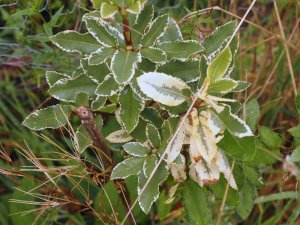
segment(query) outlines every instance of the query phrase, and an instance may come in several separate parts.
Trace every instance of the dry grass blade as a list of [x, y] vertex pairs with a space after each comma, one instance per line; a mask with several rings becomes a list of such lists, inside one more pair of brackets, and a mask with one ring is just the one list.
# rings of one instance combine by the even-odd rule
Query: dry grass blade
[[287, 60], [290, 73], [292, 84], [295, 97], [296, 95], [297, 97], [297, 89], [296, 85], [294, 72], [291, 60], [289, 49], [287, 43], [287, 41], [285, 35], [284, 30], [280, 16], [278, 10], [277, 4], [275, 0], [273, 0], [275, 10], [278, 22], [279, 28], [280, 28], [281, 36], [284, 41], [283, 42], [286, 53]]

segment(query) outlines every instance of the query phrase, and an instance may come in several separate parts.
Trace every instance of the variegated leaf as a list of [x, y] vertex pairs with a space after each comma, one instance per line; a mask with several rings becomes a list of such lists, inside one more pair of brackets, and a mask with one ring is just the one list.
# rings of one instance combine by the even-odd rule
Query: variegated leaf
[[181, 153], [175, 160], [174, 162], [169, 165], [170, 169], [170, 171], [175, 181], [180, 182], [186, 181], [187, 177], [185, 169], [186, 171], [185, 159], [183, 155]]
[[154, 169], [157, 164], [158, 160], [156, 155], [152, 154], [152, 155], [145, 157], [145, 159], [143, 167], [143, 172], [146, 178], [149, 178]]
[[233, 90], [238, 84], [238, 82], [230, 78], [223, 78], [219, 79], [210, 84], [208, 88], [208, 93], [212, 95], [215, 94], [225, 94]]
[[123, 86], [118, 84], [115, 80], [114, 81], [113, 75], [109, 74], [111, 75], [106, 76], [102, 83], [99, 84], [95, 92], [96, 95], [101, 96], [111, 96], [115, 94], [123, 89]]
[[117, 39], [106, 30], [106, 28], [103, 23], [102, 24], [100, 17], [99, 19], [95, 19], [87, 16], [82, 19], [85, 21], [88, 30], [90, 34], [92, 34], [95, 39], [102, 45], [107, 47], [111, 47], [112, 46], [116, 47], [118, 43]]
[[156, 47], [164, 51], [167, 55], [167, 59], [170, 60], [174, 59], [182, 61], [186, 61], [190, 56], [191, 55], [203, 51], [203, 48], [200, 43], [197, 42], [193, 40], [178, 41], [180, 40], [173, 42], [165, 42], [158, 45]]
[[25, 126], [32, 130], [42, 130], [48, 128], [56, 129], [64, 125], [68, 122], [68, 118], [71, 112], [71, 107], [68, 105], [62, 105], [56, 104], [58, 105], [50, 106], [48, 107], [43, 109], [37, 110], [32, 113], [28, 116], [25, 119], [21, 124]]
[[231, 21], [229, 22], [216, 28], [216, 29], [210, 36], [206, 37], [202, 43], [202, 44], [205, 49], [204, 51], [206, 56], [210, 59], [213, 59], [213, 55], [219, 54], [222, 49], [221, 47], [226, 39], [227, 40], [229, 39], [234, 32], [237, 26], [237, 22], [235, 21]]
[[161, 139], [158, 129], [153, 125], [149, 123], [148, 123], [146, 127], [146, 134], [149, 141], [152, 147], [158, 149], [160, 145]]
[[165, 62], [167, 58], [167, 56], [165, 52], [158, 48], [150, 47], [145, 47], [147, 48], [142, 48], [140, 52], [141, 52], [141, 56], [144, 58], [146, 58], [155, 63], [158, 63]]
[[247, 126], [246, 122], [241, 119], [237, 116], [231, 113], [231, 109], [230, 106], [226, 105], [223, 105], [223, 109], [221, 112], [217, 113], [216, 111], [212, 110], [212, 112], [221, 122], [226, 129], [234, 135], [240, 138], [248, 136], [253, 136], [252, 132], [248, 125]]
[[166, 105], [173, 106], [179, 105], [184, 102], [186, 98], [182, 92], [190, 88], [182, 81], [178, 79], [163, 73], [149, 72], [150, 73], [145, 73], [139, 77], [138, 77], [137, 81], [140, 88], [143, 93], [154, 100], [158, 102]]
[[221, 78], [224, 76], [230, 65], [232, 60], [232, 56], [231, 51], [229, 47], [227, 47], [208, 65], [207, 72], [207, 77], [209, 78], [209, 82], [212, 83]]
[[64, 51], [69, 52], [77, 52], [83, 54], [89, 54], [97, 50], [98, 48], [102, 47], [92, 35], [88, 33], [83, 34], [73, 31], [67, 30], [50, 37], [50, 40], [58, 47]]
[[114, 132], [113, 132], [106, 137], [106, 140], [112, 143], [125, 143], [131, 141], [133, 138], [124, 130], [119, 130]]
[[85, 93], [91, 95], [93, 95], [97, 86], [98, 85], [86, 76], [82, 75], [78, 77], [74, 79], [62, 79], [58, 81], [50, 88], [48, 92], [50, 94], [57, 99], [64, 101], [70, 102], [74, 102], [78, 93]]
[[[148, 214], [150, 210], [152, 205], [158, 198], [160, 193], [159, 190], [159, 186], [167, 179], [168, 175], [168, 171], [164, 162], [162, 162], [155, 173], [153, 177], [149, 178], [146, 177], [142, 172], [138, 174], [138, 193], [140, 196], [139, 200], [139, 204], [144, 213]], [[141, 191], [144, 187], [144, 186], [149, 179], [151, 179], [142, 194]]]
[[144, 158], [136, 157], [132, 157], [127, 159], [115, 166], [111, 174], [110, 180], [118, 179], [124, 179], [132, 175], [135, 175], [141, 172], [143, 168], [144, 160], [145, 160]]
[[117, 51], [112, 58], [111, 67], [112, 72], [115, 79], [117, 83], [122, 84], [128, 83], [132, 78], [135, 72], [135, 68], [137, 63], [141, 61], [141, 57], [140, 53], [129, 51]]
[[69, 78], [69, 75], [64, 74], [53, 71], [47, 71], [45, 75], [46, 77], [47, 82], [50, 88], [59, 80], [63, 78]]
[[178, 40], [182, 41], [183, 39], [183, 37], [179, 27], [177, 23], [173, 18], [169, 17], [168, 26], [165, 33], [163, 35], [159, 40], [160, 43], [165, 42], [174, 42]]
[[88, 62], [91, 65], [97, 65], [102, 63], [106, 61], [106, 59], [113, 56], [116, 50], [112, 48], [108, 47], [102, 47], [104, 48], [100, 48], [96, 51], [89, 55]]
[[87, 59], [81, 59], [80, 62], [81, 67], [85, 74], [93, 81], [98, 84], [101, 83], [110, 72], [110, 71], [106, 63], [102, 63], [97, 65], [89, 65]]
[[84, 127], [85, 126], [80, 125], [77, 129], [76, 134], [76, 136], [78, 147], [79, 152], [82, 153], [86, 148], [92, 144], [92, 141], [88, 133]]
[[133, 91], [130, 87], [131, 86], [126, 86], [128, 87], [124, 89], [119, 98], [120, 108], [120, 118], [123, 126], [128, 133], [132, 132], [137, 125], [139, 120], [140, 114], [144, 107], [144, 103]]
[[223, 173], [225, 178], [231, 187], [236, 190], [238, 189], [233, 175], [227, 158], [225, 154], [220, 151], [219, 151], [217, 155], [216, 162], [217, 165], [220, 171], [221, 172]]
[[91, 105], [91, 109], [94, 111], [96, 111], [102, 108], [102, 106], [103, 108], [107, 100], [107, 98], [102, 96], [97, 96], [97, 98], [93, 101]]
[[148, 4], [150, 5], [146, 5], [141, 13], [142, 14], [139, 14], [136, 24], [133, 26], [132, 31], [132, 41], [134, 46], [137, 47], [139, 46], [141, 39], [145, 32], [146, 28], [152, 20], [154, 15], [153, 6], [152, 4]]
[[134, 14], [138, 14], [140, 13], [142, 9], [142, 5], [140, 1], [136, 1], [136, 2], [128, 6], [129, 7], [125, 10], [128, 12]]
[[202, 186], [205, 185], [209, 185], [214, 184], [218, 182], [220, 177], [220, 172], [218, 167], [216, 163], [214, 162], [211, 163], [207, 163], [203, 160], [201, 160], [194, 165], [195, 168], [200, 181], [200, 185]]
[[101, 4], [100, 11], [101, 17], [104, 19], [113, 18], [115, 14], [119, 11], [117, 6], [109, 3], [108, 2], [104, 2]]
[[182, 149], [182, 145], [184, 144], [184, 139], [185, 141], [186, 135], [185, 126], [182, 126], [178, 131], [178, 132], [173, 142], [170, 147], [167, 151], [167, 160], [168, 166], [171, 162], [172, 164], [176, 158], [177, 159], [180, 154], [180, 153]]
[[127, 144], [123, 145], [124, 150], [129, 154], [136, 157], [143, 157], [147, 156], [150, 152], [150, 149], [148, 148], [144, 145], [138, 142], [132, 142], [128, 143], [125, 143]]
[[167, 28], [168, 22], [168, 15], [165, 14], [158, 17], [150, 24], [150, 27], [147, 33], [142, 37], [141, 41], [141, 45], [144, 47], [153, 46], [157, 40], [158, 39], [162, 36]]
[[186, 82], [192, 82], [197, 80], [201, 77], [199, 76], [200, 72], [200, 66], [199, 61], [189, 61], [185, 62], [175, 61], [172, 61], [165, 63], [157, 68], [157, 72], [161, 72], [172, 76], [181, 79]]

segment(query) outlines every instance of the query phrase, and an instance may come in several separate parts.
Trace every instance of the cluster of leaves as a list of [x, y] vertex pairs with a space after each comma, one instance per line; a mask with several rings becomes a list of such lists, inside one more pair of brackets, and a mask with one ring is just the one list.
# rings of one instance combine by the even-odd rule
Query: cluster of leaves
[[[42, 130], [48, 128], [58, 128], [69, 123], [71, 112], [82, 106], [90, 107], [96, 116], [97, 124], [101, 123], [101, 113], [109, 113], [109, 120], [118, 122], [119, 128], [110, 133], [106, 138], [114, 152], [124, 152], [126, 159], [115, 166], [111, 174], [111, 179], [127, 179], [131, 176], [137, 176], [138, 180], [137, 189], [140, 207], [145, 213], [149, 213], [152, 205], [159, 197], [161, 183], [166, 182], [171, 186], [166, 204], [173, 204], [182, 198], [189, 220], [196, 224], [209, 224], [213, 222], [214, 204], [220, 204], [228, 181], [229, 187], [227, 205], [236, 210], [243, 219], [251, 212], [256, 194], [256, 188], [262, 185], [260, 181], [260, 168], [272, 164], [275, 160], [270, 158], [269, 151], [273, 154], [280, 154], [278, 149], [281, 144], [281, 138], [268, 128], [263, 127], [259, 128], [259, 138], [254, 135], [258, 117], [247, 116], [248, 125], [238, 117], [241, 107], [233, 98], [234, 93], [245, 90], [249, 86], [248, 82], [238, 81], [231, 78], [234, 67], [234, 58], [238, 48], [238, 36], [232, 37], [237, 27], [236, 22], [231, 22], [219, 27], [201, 43], [194, 40], [184, 40], [179, 28], [175, 21], [167, 15], [162, 15], [154, 19], [153, 9], [151, 5], [145, 5], [145, 1], [132, 1], [126, 5], [119, 5], [118, 1], [101, 1], [100, 5], [94, 5], [101, 10], [85, 14], [83, 19], [88, 33], [80, 33], [73, 31], [64, 31], [51, 37], [51, 41], [63, 51], [79, 53], [82, 57], [78, 68], [71, 74], [64, 74], [49, 70], [46, 74], [50, 95], [59, 100], [59, 104], [35, 111], [24, 120], [23, 125], [33, 130]], [[76, 149], [80, 155], [93, 143], [83, 125], [78, 125], [76, 135]], [[257, 101], [248, 104], [249, 111], [257, 109]], [[168, 179], [170, 174], [174, 179]]]

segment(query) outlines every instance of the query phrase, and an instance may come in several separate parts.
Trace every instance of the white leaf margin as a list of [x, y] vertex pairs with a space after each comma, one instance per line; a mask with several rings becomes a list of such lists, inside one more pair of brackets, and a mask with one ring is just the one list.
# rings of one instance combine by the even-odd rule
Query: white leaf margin
[[[158, 102], [169, 106], [175, 106], [179, 105], [185, 101], [185, 97], [183, 94], [181, 99], [177, 99], [172, 96], [165, 96], [160, 93], [160, 92], [155, 89], [158, 88], [165, 88], [163, 87], [172, 88], [174, 87], [181, 91], [185, 89], [190, 89], [188, 85], [182, 80], [178, 78], [173, 77], [164, 73], [156, 72], [147, 72], [137, 78], [137, 82], [141, 90], [145, 95]], [[156, 88], [152, 87], [156, 85]]]
[[[146, 36], [151, 29], [154, 23], [156, 23], [157, 20], [162, 17], [167, 16], [168, 18], [168, 22], [169, 20], [169, 16], [168, 14], [165, 14], [161, 15], [155, 18], [145, 29], [145, 32], [147, 29], [147, 31], [143, 36], [142, 34], [141, 43], [143, 39]], [[166, 23], [166, 24], [163, 28], [160, 34], [156, 39], [154, 43], [151, 45], [149, 46], [154, 46], [157, 42], [164, 34], [165, 33], [168, 26], [168, 23]], [[147, 47], [149, 47], [148, 45]]]
[[[159, 197], [160, 193], [159, 188], [162, 183], [169, 177], [167, 175], [166, 178], [158, 183], [157, 187], [158, 193], [158, 195], [154, 196], [153, 200], [150, 205], [149, 209], [151, 209], [152, 205]], [[145, 209], [141, 204], [142, 204], [140, 200], [140, 197], [138, 203], [139, 201], [139, 205], [140, 207], [143, 211], [143, 212], [147, 214], [148, 213]], [[138, 196], [142, 195], [141, 194], [141, 190], [143, 189], [140, 189], [139, 185], [137, 190], [138, 192]], [[141, 173], [139, 173], [137, 177], [138, 177], [138, 183], [140, 179], [139, 175], [142, 174], [144, 176], [143, 172], [142, 171]]]
[[[25, 124], [25, 121], [29, 119], [32, 116], [38, 116], [39, 112], [43, 111], [44, 110], [53, 108], [58, 107], [59, 107], [61, 111], [64, 115], [64, 116], [68, 122], [68, 115], [65, 114], [63, 108], [62, 110], [62, 106], [66, 106], [67, 107], [68, 105], [56, 104], [56, 105], [45, 107], [47, 108], [41, 108], [43, 109], [36, 110], [31, 113], [23, 120], [22, 125], [28, 127]], [[57, 129], [57, 127], [51, 126], [43, 126], [45, 127], [37, 128], [30, 128], [28, 126], [29, 129], [37, 131], [45, 129]], [[66, 124], [62, 124], [58, 127], [64, 126]], [[69, 106], [70, 108], [70, 113], [71, 111], [71, 107]], [[57, 118], [57, 122], [61, 122], [58, 120]]]
[[112, 72], [114, 78], [117, 83], [121, 85], [127, 85], [131, 81], [134, 76], [137, 65], [137, 63], [141, 62], [142, 60], [141, 53], [139, 52], [137, 53], [137, 57], [136, 61], [132, 64], [131, 73], [127, 81], [123, 83], [119, 83], [117, 80], [117, 76], [114, 72], [113, 67], [116, 55], [121, 51], [119, 51], [117, 50], [114, 55], [113, 55], [111, 60], [110, 69]]
[[111, 143], [125, 143], [130, 141], [133, 140], [133, 137], [130, 136], [127, 132], [128, 131], [122, 130], [118, 130], [116, 131], [115, 131], [109, 134], [105, 139]]

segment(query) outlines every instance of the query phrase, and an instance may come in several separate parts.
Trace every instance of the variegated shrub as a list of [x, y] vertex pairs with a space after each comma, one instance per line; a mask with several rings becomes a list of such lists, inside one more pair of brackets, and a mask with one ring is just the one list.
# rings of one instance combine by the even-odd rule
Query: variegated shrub
[[[150, 212], [152, 204], [159, 198], [161, 191], [169, 193], [168, 199], [160, 200], [160, 204], [175, 205], [182, 199], [188, 217], [192, 224], [213, 224], [215, 220], [212, 214], [216, 213], [213, 207], [220, 204], [227, 185], [229, 185], [227, 205], [231, 209], [235, 209], [243, 219], [251, 212], [256, 192], [256, 187], [261, 185], [260, 168], [274, 162], [265, 155], [265, 151], [279, 146], [268, 146], [263, 139], [254, 135], [256, 125], [249, 127], [241, 117], [242, 107], [234, 98], [236, 92], [241, 92], [249, 86], [248, 82], [234, 80], [235, 57], [238, 47], [238, 35], [233, 37], [237, 24], [234, 20], [219, 27], [201, 42], [197, 40], [185, 40], [176, 21], [165, 14], [154, 18], [153, 7], [140, 0], [127, 1], [125, 5], [115, 1], [95, 1], [95, 7], [99, 9], [84, 15], [82, 19], [87, 33], [79, 33], [75, 31], [65, 31], [50, 37], [51, 41], [61, 50], [72, 53], [79, 53], [81, 57], [78, 67], [72, 74], [65, 74], [49, 70], [45, 75], [49, 86], [49, 94], [61, 102], [59, 104], [35, 111], [24, 120], [23, 125], [33, 130], [39, 130], [64, 126], [76, 126], [76, 120], [71, 119], [71, 111], [77, 113], [81, 120], [73, 139], [77, 154], [82, 157], [94, 146], [105, 153], [100, 157], [102, 170], [111, 171], [110, 180], [126, 179], [131, 176], [136, 176], [138, 180], [137, 188], [128, 192], [138, 192], [140, 207], [146, 214]], [[111, 126], [105, 141], [102, 137], [104, 126]], [[101, 115], [106, 115], [102, 125]], [[167, 184], [160, 189], [162, 183]]]

